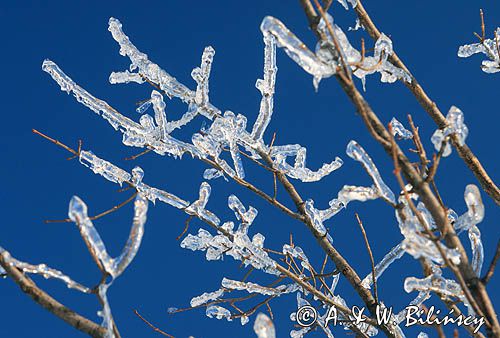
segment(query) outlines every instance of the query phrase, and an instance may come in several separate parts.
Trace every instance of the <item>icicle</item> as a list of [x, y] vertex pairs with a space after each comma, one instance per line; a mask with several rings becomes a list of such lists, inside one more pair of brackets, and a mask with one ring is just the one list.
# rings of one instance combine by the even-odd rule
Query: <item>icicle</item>
[[258, 212], [254, 207], [250, 206], [248, 210], [248, 212], [246, 209], [238, 198], [234, 195], [230, 195], [228, 199], [228, 205], [231, 210], [235, 213], [236, 218], [246, 224], [251, 225], [256, 217], [258, 213]]
[[310, 219], [314, 228], [318, 233], [319, 235], [323, 236], [327, 234], [327, 230], [323, 224], [323, 219], [322, 219], [320, 211], [318, 209], [314, 208], [314, 201], [310, 199], [305, 202], [305, 212], [306, 214]]
[[225, 290], [221, 289], [216, 290], [216, 291], [208, 293], [203, 293], [202, 295], [192, 298], [190, 302], [191, 307], [197, 307], [201, 305], [203, 305], [211, 301], [217, 300], [218, 299], [223, 296]]
[[204, 50], [202, 57], [201, 67], [198, 67], [193, 70], [191, 74], [192, 78], [197, 82], [197, 87], [195, 95], [195, 103], [199, 106], [206, 106], [209, 102], [209, 88], [208, 84], [213, 58], [215, 54], [215, 50], [210, 46], [207, 46]]
[[393, 136], [398, 136], [403, 139], [409, 139], [413, 138], [413, 136], [412, 132], [406, 129], [401, 122], [400, 122], [395, 118], [391, 118], [393, 119], [389, 122], [392, 127], [393, 132]]
[[105, 246], [99, 234], [95, 228], [87, 213], [87, 206], [79, 197], [73, 196], [70, 202], [68, 216], [78, 226], [80, 233], [93, 257], [97, 258], [103, 269], [112, 276], [114, 276], [113, 259], [108, 254]]
[[348, 156], [357, 161], [361, 163], [373, 180], [375, 185], [381, 198], [395, 205], [395, 200], [394, 193], [390, 189], [384, 182], [381, 177], [377, 168], [370, 157], [360, 145], [355, 141], [350, 141], [347, 147], [346, 152]]
[[484, 207], [478, 187], [473, 184], [466, 185], [466, 188], [464, 194], [464, 199], [469, 210], [463, 215], [459, 217], [455, 223], [455, 228], [459, 231], [463, 230], [467, 230], [474, 225], [478, 224], [483, 220], [485, 211]]
[[[401, 243], [391, 249], [384, 257], [375, 267], [375, 275], [376, 281], [383, 273], [393, 262], [402, 257], [405, 251], [404, 250]], [[361, 283], [364, 288], [370, 289], [370, 286], [373, 285], [373, 273], [368, 273]]]
[[473, 226], [469, 228], [468, 233], [471, 245], [472, 251], [472, 267], [477, 276], [480, 277], [480, 275], [484, 259], [484, 252], [483, 245], [481, 239], [481, 234], [477, 226], [473, 224]]
[[155, 115], [155, 121], [158, 127], [161, 139], [166, 139], [168, 134], [167, 131], [167, 119], [165, 111], [166, 106], [163, 100], [163, 97], [158, 91], [154, 90], [151, 93], [151, 101], [154, 109]]
[[266, 315], [262, 313], [259, 313], [256, 318], [253, 328], [258, 338], [276, 338], [275, 328], [273, 323], [271, 319]]
[[318, 82], [323, 78], [329, 77], [335, 74], [335, 68], [330, 65], [326, 64], [319, 60], [317, 56], [308, 49], [282, 22], [275, 18], [267, 15], [262, 22], [261, 26], [261, 30], [264, 36], [271, 34], [276, 38], [276, 42], [279, 47], [284, 49], [288, 56], [307, 72], [315, 77], [315, 81]]
[[203, 182], [200, 186], [199, 193], [199, 199], [191, 204], [185, 211], [189, 214], [196, 215], [202, 219], [206, 219], [211, 223], [217, 225], [221, 222], [216, 215], [209, 211], [205, 209], [207, 203], [211, 193], [211, 186], [207, 182]]
[[273, 35], [269, 34], [264, 36], [265, 49], [264, 58], [264, 80], [257, 80], [256, 87], [261, 92], [262, 98], [261, 100], [259, 114], [252, 130], [252, 138], [258, 142], [262, 141], [263, 135], [271, 119], [273, 111], [273, 99], [277, 69], [276, 62], [276, 45], [275, 38]]
[[114, 260], [113, 269], [114, 270], [113, 274], [114, 278], [118, 277], [127, 267], [135, 257], [140, 247], [144, 231], [144, 226], [147, 217], [148, 201], [142, 193], [138, 193], [134, 203], [134, 213], [133, 224], [126, 244], [122, 251], [121, 255]]

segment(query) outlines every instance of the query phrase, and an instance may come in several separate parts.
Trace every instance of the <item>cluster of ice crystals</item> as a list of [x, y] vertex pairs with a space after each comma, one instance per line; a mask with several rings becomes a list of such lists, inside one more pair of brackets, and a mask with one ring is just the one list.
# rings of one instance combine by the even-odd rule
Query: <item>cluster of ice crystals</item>
[[188, 234], [181, 243], [181, 247], [195, 251], [206, 251], [206, 256], [207, 260], [220, 260], [225, 255], [231, 256], [236, 260], [242, 261], [245, 266], [250, 265], [257, 269], [273, 275], [279, 275], [279, 272], [275, 269], [276, 264], [263, 249], [264, 236], [260, 234], [255, 234], [251, 241], [248, 235], [248, 230], [257, 215], [257, 211], [254, 207], [245, 208], [239, 199], [235, 196], [231, 195], [228, 200], [228, 207], [233, 210], [236, 216], [241, 222], [235, 231], [233, 222], [225, 222], [220, 229], [225, 231], [225, 234], [218, 234], [214, 236], [204, 229], [199, 229], [197, 235]]
[[[457, 136], [459, 144], [463, 145], [468, 135], [468, 129], [464, 122], [464, 114], [458, 107], [452, 106], [447, 114], [446, 118], [447, 126], [443, 129], [437, 129], [432, 136], [431, 140], [437, 152], [441, 149], [442, 145], [447, 139], [449, 135], [454, 134]], [[448, 141], [444, 149], [442, 156], [445, 157], [449, 156], [451, 153], [451, 147]]]
[[374, 188], [376, 188], [378, 195], [385, 200], [391, 203], [395, 204], [395, 198], [394, 194], [387, 185], [383, 181], [377, 168], [373, 162], [371, 158], [361, 146], [357, 142], [352, 140], [348, 144], [346, 152], [348, 156], [357, 161], [361, 163], [374, 182]]
[[253, 328], [258, 338], [276, 338], [276, 334], [274, 325], [271, 319], [266, 315], [262, 313], [259, 313], [256, 318]]
[[466, 58], [478, 53], [482, 53], [486, 55], [489, 60], [483, 60], [481, 68], [484, 72], [489, 73], [493, 73], [500, 72], [500, 52], [498, 48], [500, 36], [500, 27], [498, 27], [495, 32], [494, 39], [486, 39], [482, 42], [465, 45], [459, 47], [458, 54], [459, 57]]
[[395, 118], [392, 118], [391, 122], [390, 120], [390, 125], [392, 126], [393, 136], [397, 136], [403, 139], [409, 139], [413, 138], [413, 136], [412, 132], [405, 128], [402, 123]]
[[[299, 145], [287, 145], [285, 146], [278, 146], [272, 147], [271, 155], [278, 169], [286, 174], [290, 177], [301, 180], [303, 182], [313, 182], [321, 180], [321, 179], [342, 166], [343, 162], [338, 156], [332, 162], [323, 164], [321, 168], [316, 171], [313, 171], [306, 167], [306, 148], [302, 147]], [[293, 166], [292, 166], [286, 162], [287, 157], [295, 156], [295, 161]]]

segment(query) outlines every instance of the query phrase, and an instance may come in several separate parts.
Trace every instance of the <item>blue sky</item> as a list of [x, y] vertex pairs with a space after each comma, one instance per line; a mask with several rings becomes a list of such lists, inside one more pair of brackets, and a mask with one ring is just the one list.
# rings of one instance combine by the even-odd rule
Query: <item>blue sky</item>
[[[196, 199], [205, 164], [191, 159], [177, 160], [148, 154], [132, 162], [123, 159], [140, 151], [121, 145], [121, 136], [94, 114], [62, 92], [41, 69], [42, 60], [49, 57], [86, 89], [135, 119], [134, 103], [150, 96], [149, 86], [108, 84], [109, 73], [128, 67], [129, 62], [118, 54], [118, 48], [106, 28], [110, 16], [121, 19], [125, 31], [142, 51], [185, 84], [195, 87], [189, 72], [198, 65], [204, 46], [212, 45], [216, 51], [210, 84], [211, 102], [221, 108], [244, 114], [253, 122], [258, 112], [260, 97], [254, 81], [262, 76], [263, 44], [259, 26], [263, 17], [270, 14], [280, 19], [312, 48], [315, 40], [298, 2], [254, 1], [243, 4], [237, 1], [155, 1], [133, 2], [25, 1], [0, 4], [0, 23], [3, 121], [0, 136], [2, 154], [0, 170], [3, 186], [0, 192], [3, 219], [0, 229], [0, 244], [20, 259], [35, 263], [44, 262], [91, 286], [100, 278], [74, 224], [45, 224], [42, 220], [65, 218], [70, 197], [76, 194], [86, 201], [92, 215], [127, 199], [129, 192], [117, 192], [118, 187], [95, 175], [75, 161], [66, 161], [67, 153], [30, 133], [33, 127], [73, 146], [81, 138], [85, 148], [127, 169], [139, 164], [146, 172], [145, 181], [191, 200]], [[382, 31], [392, 38], [395, 49], [443, 112], [453, 104], [461, 108], [470, 131], [467, 141], [494, 179], [498, 179], [500, 161], [495, 137], [500, 122], [497, 101], [499, 75], [484, 74], [479, 68], [481, 56], [461, 60], [455, 55], [459, 45], [475, 41], [472, 31], [479, 31], [479, 7], [485, 10], [488, 35], [500, 22], [500, 4], [496, 1], [405, 1], [403, 6], [388, 0], [371, 1], [365, 5]], [[169, 316], [166, 308], [187, 306], [191, 297], [217, 289], [223, 276], [238, 279], [246, 273], [234, 261], [206, 262], [202, 254], [181, 249], [176, 238], [182, 231], [186, 216], [173, 208], [160, 204], [151, 206], [143, 244], [135, 260], [108, 292], [114, 315], [124, 337], [147, 337], [156, 335], [131, 312], [135, 309], [166, 331], [178, 337], [253, 337], [252, 327], [206, 318], [202, 309]], [[343, 167], [319, 183], [296, 184], [302, 194], [324, 207], [344, 184], [363, 185], [372, 184], [360, 165], [344, 155], [348, 140], [356, 139], [372, 157], [387, 183], [396, 191], [397, 186], [388, 157], [369, 135], [334, 79], [322, 81], [319, 92], [314, 91], [311, 78], [282, 52], [278, 51], [278, 71], [274, 117], [265, 137], [277, 132], [276, 144], [299, 143], [308, 148], [308, 166], [315, 168], [339, 155], [346, 161]], [[369, 272], [369, 260], [353, 214], [357, 211], [363, 220], [377, 261], [402, 239], [391, 209], [380, 200], [367, 203], [354, 203], [328, 223], [336, 246], [363, 276]], [[233, 216], [226, 204], [228, 194], [235, 192], [246, 205], [251, 204], [260, 211], [251, 231], [266, 234], [266, 246], [279, 250], [292, 232], [296, 241], [319, 266], [323, 257], [307, 229], [234, 184], [218, 180], [212, 183], [212, 197], [208, 206], [226, 220]], [[29, 300], [10, 280], [0, 280], [0, 337], [79, 337], [84, 336]], [[420, 127], [427, 151], [432, 152], [430, 137], [436, 127], [402, 84], [380, 84], [377, 75], [368, 78], [366, 97], [385, 124], [394, 116], [403, 122], [409, 112]], [[460, 214], [467, 210], [462, 196], [466, 185], [477, 182], [454, 151], [440, 166], [436, 181], [447, 204]], [[406, 256], [380, 279], [379, 292], [385, 303], [399, 309], [414, 297], [401, 289], [406, 276], [421, 276], [418, 263]], [[117, 255], [127, 236], [133, 211], [130, 205], [96, 223], [111, 253]], [[35, 278], [38, 284], [64, 303], [95, 320], [98, 304], [93, 297], [72, 292], [56, 281]], [[481, 225], [487, 266], [499, 236], [496, 205], [483, 193], [487, 216]], [[295, 300], [290, 296], [272, 302], [279, 337], [286, 337], [292, 326], [287, 316], [295, 309]], [[272, 178], [248, 163], [249, 179], [272, 193]], [[345, 28], [354, 25], [354, 13], [333, 4], [334, 19]], [[500, 286], [498, 274], [488, 286], [494, 304], [499, 306]], [[178, 117], [187, 109], [177, 101], [167, 102], [167, 112]], [[346, 281], [341, 281], [340, 290], [352, 304], [358, 303]], [[193, 220], [189, 232], [196, 232], [202, 224]], [[365, 35], [354, 31], [350, 36], [353, 43]], [[191, 139], [188, 131], [178, 137]], [[440, 303], [433, 297], [429, 305]], [[290, 203], [280, 191], [284, 203]], [[192, 127], [200, 128], [201, 120]]]

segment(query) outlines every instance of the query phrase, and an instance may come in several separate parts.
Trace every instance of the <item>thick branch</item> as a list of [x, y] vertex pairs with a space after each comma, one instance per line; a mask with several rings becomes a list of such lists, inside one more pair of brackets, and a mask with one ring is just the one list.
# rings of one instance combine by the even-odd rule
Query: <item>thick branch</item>
[[105, 329], [92, 321], [82, 316], [60, 303], [38, 287], [34, 282], [15, 267], [8, 263], [4, 252], [0, 254], [0, 264], [15, 283], [19, 286], [21, 290], [33, 299], [38, 304], [64, 321], [78, 330], [87, 334], [92, 337], [99, 338], [105, 337], [106, 333]]

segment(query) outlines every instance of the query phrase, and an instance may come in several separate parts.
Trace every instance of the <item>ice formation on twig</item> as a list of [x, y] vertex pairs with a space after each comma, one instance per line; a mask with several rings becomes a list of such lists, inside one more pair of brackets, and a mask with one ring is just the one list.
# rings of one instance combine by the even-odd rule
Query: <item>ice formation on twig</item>
[[493, 73], [500, 72], [500, 26], [494, 31], [494, 38], [490, 39], [485, 39], [481, 42], [470, 44], [460, 46], [457, 54], [459, 57], [466, 58], [478, 53], [485, 54], [489, 60], [483, 60], [481, 67], [484, 72], [489, 73]]
[[[317, 44], [315, 54], [311, 51], [278, 19], [268, 16], [262, 22], [261, 29], [264, 35], [271, 34], [275, 36], [279, 48], [283, 48], [288, 55], [302, 68], [314, 77], [314, 85], [316, 90], [321, 79], [330, 77], [337, 72], [337, 68], [341, 65], [339, 52], [335, 50], [332, 37], [323, 19], [321, 19], [318, 25], [318, 30], [322, 31], [325, 36], [329, 37], [329, 41], [321, 41]], [[401, 79], [407, 82], [411, 82], [411, 78], [408, 73], [389, 62], [388, 57], [393, 54], [392, 42], [386, 35], [381, 34], [375, 45], [373, 57], [369, 56], [362, 56], [360, 52], [353, 47], [340, 27], [333, 23], [333, 18], [328, 14], [326, 14], [335, 35], [335, 39], [340, 45], [341, 50], [340, 53], [347, 63], [354, 74], [362, 80], [364, 87], [366, 76], [377, 72], [381, 73], [381, 81], [391, 83]], [[352, 1], [353, 7], [355, 7], [356, 1]], [[345, 0], [340, 1], [346, 6]]]
[[400, 122], [395, 118], [391, 118], [393, 119], [389, 122], [392, 128], [393, 136], [397, 136], [403, 139], [409, 139], [413, 138], [413, 136], [412, 132], [406, 129], [401, 122]]
[[347, 147], [346, 152], [348, 156], [357, 161], [361, 163], [374, 182], [374, 187], [377, 191], [379, 197], [393, 204], [395, 203], [395, 199], [394, 194], [382, 179], [378, 170], [371, 158], [361, 146], [355, 141], [350, 141]]
[[449, 135], [454, 134], [457, 136], [460, 145], [464, 145], [466, 139], [468, 135], [468, 129], [464, 122], [464, 114], [458, 107], [452, 106], [446, 116], [446, 120], [447, 124], [443, 129], [437, 129], [432, 136], [431, 140], [434, 145], [436, 151], [440, 151], [443, 146], [444, 142], [446, 142], [446, 144], [442, 154], [443, 157], [448, 157], [451, 153], [451, 147], [448, 141]]

